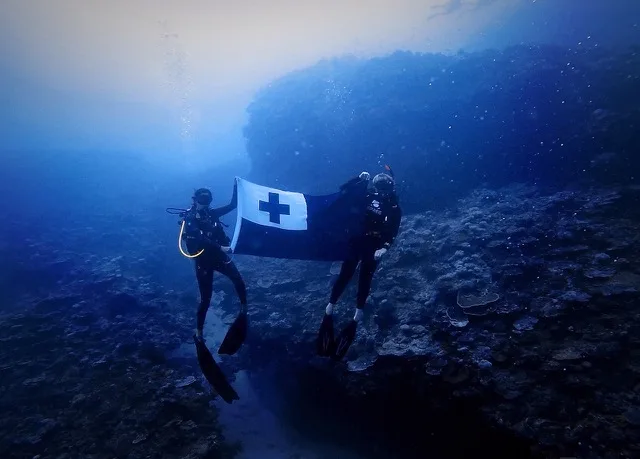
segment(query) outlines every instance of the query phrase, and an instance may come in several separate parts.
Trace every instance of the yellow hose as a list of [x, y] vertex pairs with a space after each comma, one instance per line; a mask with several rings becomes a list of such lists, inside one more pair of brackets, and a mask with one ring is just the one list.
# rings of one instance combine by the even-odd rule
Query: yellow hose
[[202, 254], [204, 251], [204, 249], [202, 249], [197, 253], [194, 255], [190, 255], [186, 253], [183, 249], [181, 244], [182, 242], [182, 238], [185, 222], [183, 219], [179, 235], [178, 244], [179, 249], [182, 255], [188, 258], [195, 258]]

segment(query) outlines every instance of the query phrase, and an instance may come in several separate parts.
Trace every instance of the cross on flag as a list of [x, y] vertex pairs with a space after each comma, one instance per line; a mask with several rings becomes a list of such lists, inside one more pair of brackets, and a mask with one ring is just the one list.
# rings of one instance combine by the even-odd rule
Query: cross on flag
[[269, 221], [272, 223], [280, 224], [280, 215], [290, 215], [290, 206], [285, 204], [279, 204], [279, 193], [269, 192], [269, 198], [268, 202], [260, 200], [259, 203], [259, 211], [269, 212]]

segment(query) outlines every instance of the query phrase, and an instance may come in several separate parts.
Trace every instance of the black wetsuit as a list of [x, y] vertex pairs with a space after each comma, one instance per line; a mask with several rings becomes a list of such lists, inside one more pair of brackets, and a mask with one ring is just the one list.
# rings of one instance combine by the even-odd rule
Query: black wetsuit
[[[383, 248], [387, 248], [392, 244], [398, 233], [402, 213], [395, 193], [383, 194], [369, 190], [365, 199], [366, 211], [364, 233], [352, 241], [351, 252], [348, 259], [343, 262], [339, 275], [332, 289], [330, 303], [335, 304], [344, 291], [348, 283], [353, 276], [360, 260], [361, 263], [356, 305], [358, 309], [364, 308], [371, 288], [372, 279], [377, 266], [377, 262], [374, 257], [376, 250]], [[345, 186], [359, 181], [354, 179]]]
[[207, 208], [199, 210], [194, 206], [185, 214], [185, 228], [183, 234], [189, 253], [193, 255], [204, 249], [203, 253], [195, 258], [196, 276], [200, 292], [200, 303], [197, 313], [197, 330], [202, 331], [213, 292], [213, 272], [217, 271], [229, 278], [233, 283], [243, 309], [246, 309], [247, 302], [246, 287], [244, 282], [234, 263], [224, 251], [222, 251], [221, 246], [229, 247], [230, 241], [218, 219], [236, 208], [235, 194], [232, 202], [226, 206], [215, 209]]

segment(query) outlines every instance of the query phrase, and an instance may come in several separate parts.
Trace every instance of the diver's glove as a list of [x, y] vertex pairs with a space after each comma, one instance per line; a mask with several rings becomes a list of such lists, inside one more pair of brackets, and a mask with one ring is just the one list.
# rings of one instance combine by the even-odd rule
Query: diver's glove
[[220, 249], [225, 253], [232, 253], [232, 248], [229, 246], [221, 246]]
[[368, 172], [364, 171], [360, 173], [359, 176], [360, 179], [367, 180], [367, 182], [370, 178], [370, 174]]
[[374, 254], [374, 258], [375, 260], [379, 260], [380, 258], [386, 254], [387, 250], [386, 248], [383, 248], [376, 250]]

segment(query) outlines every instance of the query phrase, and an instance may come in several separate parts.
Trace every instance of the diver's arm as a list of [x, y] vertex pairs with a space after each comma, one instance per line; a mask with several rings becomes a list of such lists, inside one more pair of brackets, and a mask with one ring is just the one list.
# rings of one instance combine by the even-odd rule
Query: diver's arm
[[342, 185], [340, 187], [340, 191], [344, 191], [357, 185], [368, 182], [370, 178], [370, 174], [368, 172], [364, 171], [358, 175], [358, 176], [351, 179]]
[[218, 217], [220, 217], [227, 214], [233, 210], [237, 208], [237, 181], [234, 185], [232, 198], [229, 204], [218, 208], [212, 209], [212, 212]]

